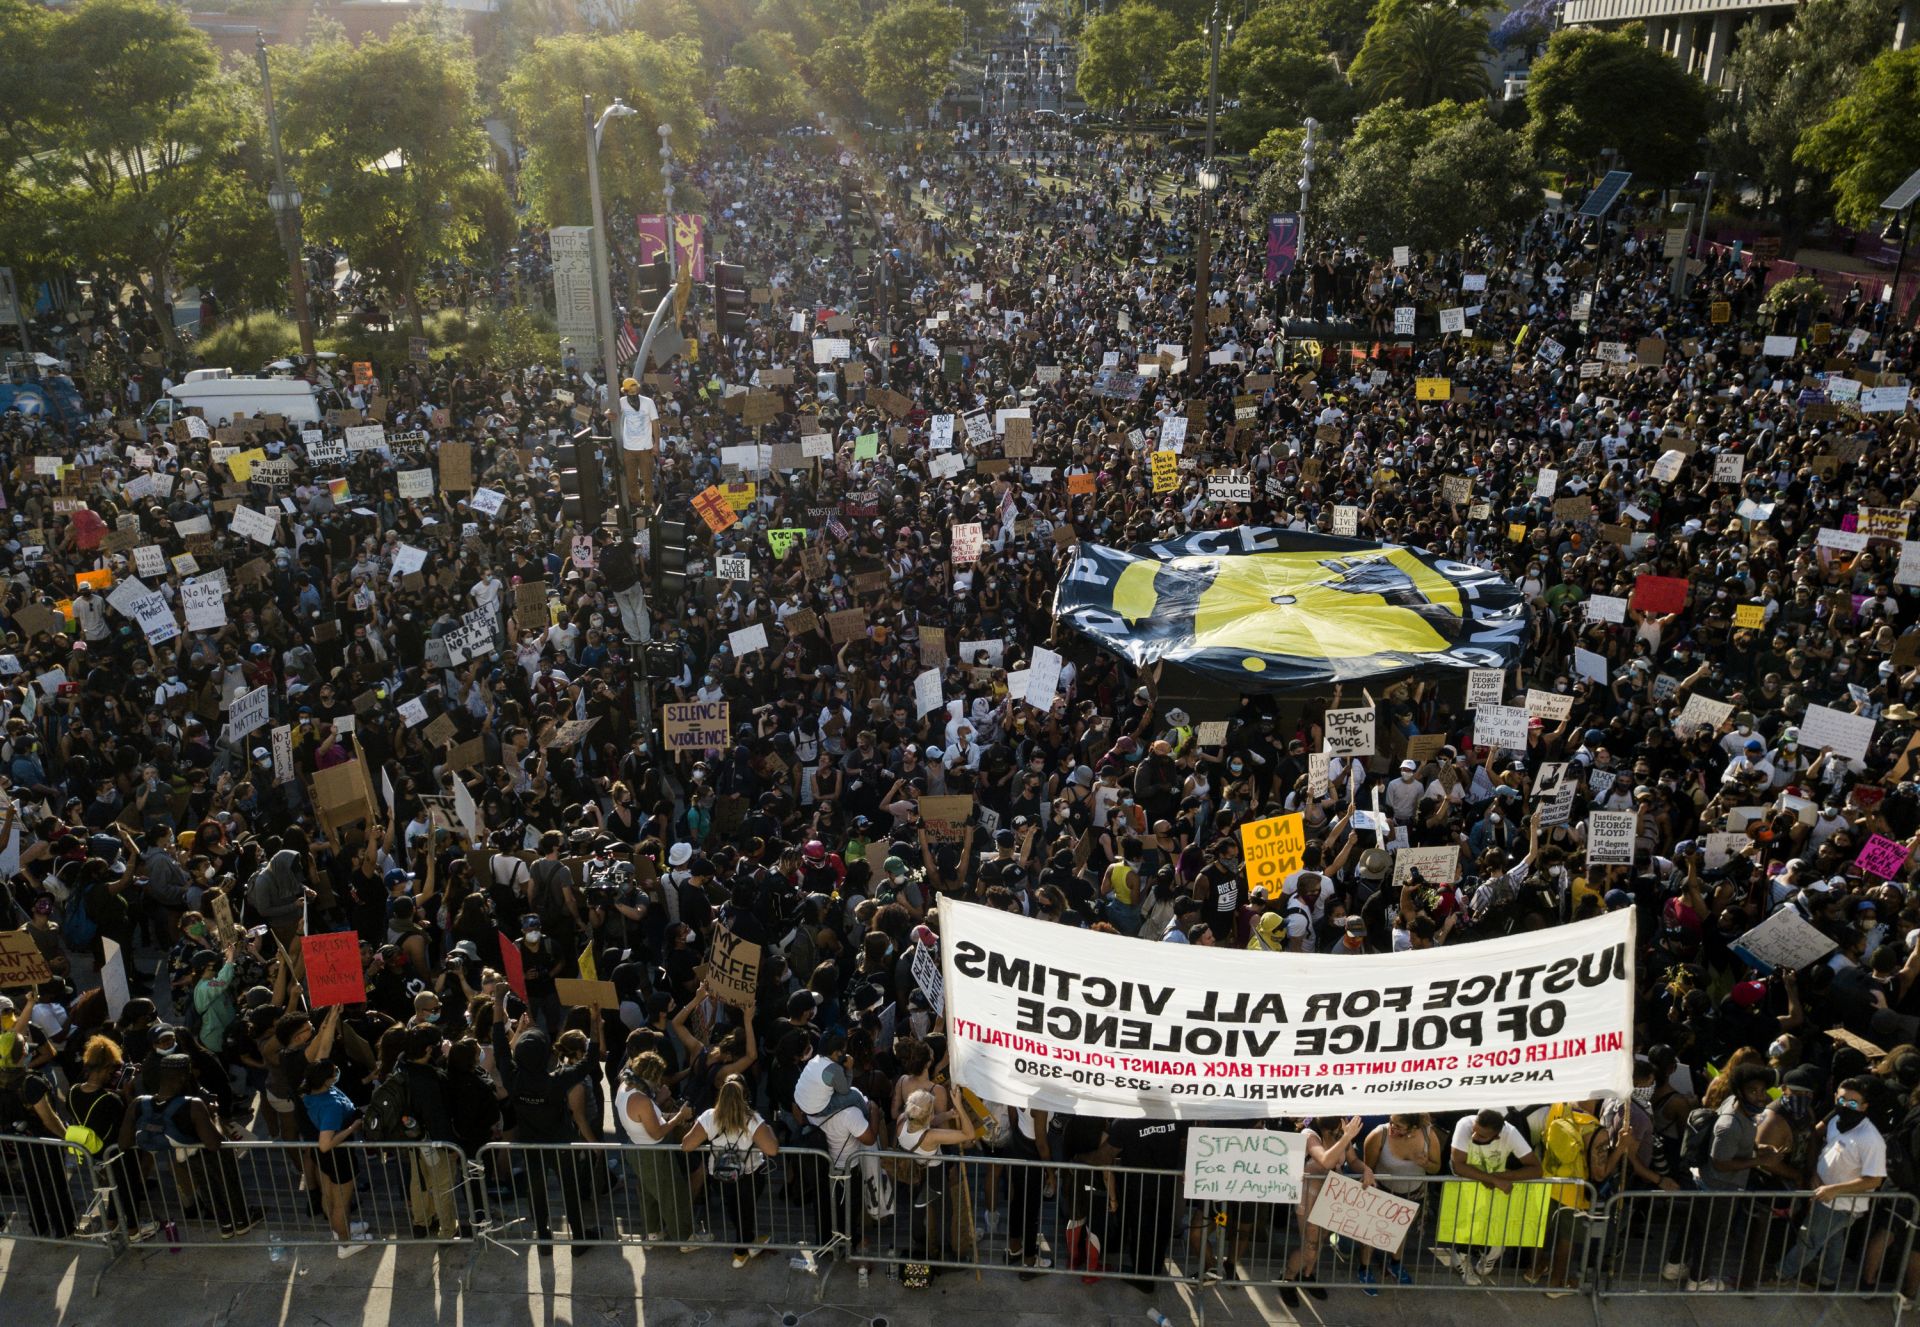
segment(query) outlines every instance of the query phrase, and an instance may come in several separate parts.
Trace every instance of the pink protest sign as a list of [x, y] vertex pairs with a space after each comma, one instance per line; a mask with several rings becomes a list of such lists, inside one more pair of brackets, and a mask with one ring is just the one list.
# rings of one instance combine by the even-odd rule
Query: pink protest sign
[[1896, 879], [1907, 863], [1908, 851], [1904, 845], [1880, 834], [1873, 834], [1862, 848], [1856, 859], [1856, 864], [1867, 873], [1889, 880]]

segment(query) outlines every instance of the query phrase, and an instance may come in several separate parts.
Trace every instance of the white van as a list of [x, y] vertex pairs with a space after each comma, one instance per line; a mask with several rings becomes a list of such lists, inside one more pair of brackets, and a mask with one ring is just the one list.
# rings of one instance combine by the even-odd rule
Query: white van
[[205, 419], [215, 426], [230, 422], [235, 415], [282, 415], [293, 425], [317, 425], [337, 394], [294, 377], [236, 377], [229, 368], [191, 370], [183, 382], [170, 388], [147, 412], [148, 420], [168, 423], [186, 408], [198, 408]]

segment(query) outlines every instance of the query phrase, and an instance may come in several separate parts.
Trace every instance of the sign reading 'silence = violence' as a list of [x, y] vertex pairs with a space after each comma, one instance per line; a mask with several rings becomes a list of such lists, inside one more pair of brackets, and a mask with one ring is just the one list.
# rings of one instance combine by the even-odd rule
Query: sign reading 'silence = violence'
[[661, 706], [663, 739], [669, 751], [703, 751], [711, 749], [723, 749], [728, 745], [730, 732], [730, 703], [726, 701], [670, 703]]

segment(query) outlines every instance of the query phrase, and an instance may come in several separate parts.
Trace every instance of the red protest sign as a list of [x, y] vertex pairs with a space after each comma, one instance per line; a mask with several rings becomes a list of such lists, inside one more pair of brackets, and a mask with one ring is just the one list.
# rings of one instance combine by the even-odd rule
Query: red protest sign
[[354, 932], [338, 932], [306, 936], [301, 943], [306, 972], [310, 1005], [317, 1009], [329, 1006], [366, 1003], [365, 973], [361, 962], [359, 936]]
[[505, 934], [497, 932], [501, 956], [502, 971], [512, 991], [524, 1001], [527, 996], [522, 958], [514, 941]]
[[1689, 583], [1686, 578], [1641, 574], [1636, 579], [1629, 605], [1637, 610], [1655, 613], [1675, 613], [1685, 610]]

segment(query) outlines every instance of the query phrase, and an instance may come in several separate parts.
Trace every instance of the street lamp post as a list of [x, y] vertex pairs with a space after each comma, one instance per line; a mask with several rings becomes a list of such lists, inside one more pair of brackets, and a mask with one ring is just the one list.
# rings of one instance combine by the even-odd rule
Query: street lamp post
[[1200, 185], [1199, 230], [1195, 246], [1195, 290], [1189, 364], [1194, 371], [1205, 362], [1209, 333], [1212, 197], [1220, 178], [1215, 163], [1215, 128], [1217, 104], [1217, 79], [1220, 55], [1222, 20], [1219, 4], [1216, 0], [1209, 24], [1209, 64], [1205, 156], [1198, 180]]
[[269, 202], [289, 263], [290, 297], [294, 307], [299, 331], [302, 354], [309, 366], [314, 363], [316, 352], [308, 289], [300, 239], [300, 217], [301, 195], [287, 181], [264, 34], [256, 30], [256, 52], [274, 162], [275, 180], [269, 194]]
[[1880, 209], [1893, 213], [1893, 224], [1885, 234], [1891, 239], [1897, 227], [1901, 245], [1891, 285], [1890, 311], [1895, 327], [1904, 326], [1900, 298], [1900, 283], [1904, 268], [1913, 222], [1912, 212], [1916, 201], [1920, 199], [1920, 170], [1916, 170], [1891, 194], [1881, 202]]

